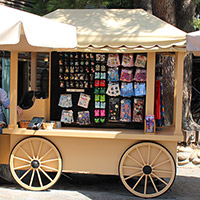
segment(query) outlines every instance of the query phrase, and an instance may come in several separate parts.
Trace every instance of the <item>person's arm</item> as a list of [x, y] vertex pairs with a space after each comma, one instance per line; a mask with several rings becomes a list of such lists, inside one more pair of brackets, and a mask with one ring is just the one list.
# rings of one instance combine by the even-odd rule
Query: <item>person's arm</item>
[[[1, 89], [0, 90], [0, 96], [2, 104], [6, 109], [10, 109], [10, 100], [7, 96], [7, 94], [5, 90]], [[21, 107], [17, 106], [17, 113], [19, 117], [21, 115], [23, 111]]]
[[20, 106], [17, 106], [17, 113], [19, 117], [22, 113], [23, 111], [23, 110]]
[[10, 100], [7, 95], [7, 92], [4, 90], [0, 88], [0, 100], [2, 104], [4, 107], [5, 108], [10, 108]]

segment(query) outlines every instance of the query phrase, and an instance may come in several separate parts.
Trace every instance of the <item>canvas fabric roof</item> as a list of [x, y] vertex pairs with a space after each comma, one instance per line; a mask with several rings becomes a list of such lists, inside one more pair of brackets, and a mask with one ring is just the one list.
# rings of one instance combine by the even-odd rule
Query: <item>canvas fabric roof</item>
[[192, 51], [195, 56], [200, 56], [200, 31], [196, 31], [194, 32], [188, 33], [186, 36], [186, 50], [188, 51]]
[[156, 17], [141, 9], [59, 9], [44, 16], [53, 20], [73, 25], [77, 27], [77, 34], [78, 46], [74, 50], [84, 51], [103, 52], [131, 52], [138, 51], [136, 52], [145, 51], [185, 51], [186, 33], [175, 27], [163, 21]]
[[55, 22], [55, 21], [26, 12], [4, 6], [0, 5], [0, 50], [15, 51], [27, 51], [48, 52], [54, 50], [68, 49], [77, 46], [76, 31], [76, 27], [62, 23]]

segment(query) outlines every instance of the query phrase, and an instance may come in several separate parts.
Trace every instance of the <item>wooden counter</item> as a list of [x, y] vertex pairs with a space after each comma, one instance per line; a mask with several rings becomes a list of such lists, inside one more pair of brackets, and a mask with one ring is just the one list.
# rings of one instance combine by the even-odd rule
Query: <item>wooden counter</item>
[[163, 128], [163, 130], [158, 131], [154, 134], [150, 133], [146, 133], [145, 134], [143, 130], [123, 129], [115, 129], [93, 128], [85, 128], [66, 127], [64, 128], [48, 130], [28, 130], [24, 128], [11, 129], [9, 128], [3, 129], [3, 133], [6, 134], [29, 136], [38, 136], [67, 137], [91, 138], [110, 139], [131, 139], [144, 140], [163, 141], [182, 141], [183, 137], [182, 133], [176, 134], [173, 127], [167, 127]]

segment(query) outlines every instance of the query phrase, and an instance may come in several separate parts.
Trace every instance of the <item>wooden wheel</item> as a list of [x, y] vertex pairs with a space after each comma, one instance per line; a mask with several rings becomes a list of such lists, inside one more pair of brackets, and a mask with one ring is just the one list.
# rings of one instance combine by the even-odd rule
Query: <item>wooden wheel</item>
[[11, 153], [10, 158], [10, 168], [12, 175], [18, 184], [25, 188], [29, 190], [36, 190], [34, 191], [44, 190], [50, 188], [59, 178], [61, 174], [62, 170], [62, 159], [60, 154], [58, 150], [55, 145], [46, 139], [39, 137], [30, 137], [22, 140], [14, 147]]
[[134, 145], [127, 149], [122, 156], [119, 165], [119, 174], [122, 182], [127, 189], [133, 194], [137, 196], [145, 198], [149, 198], [156, 197], [163, 194], [170, 188], [173, 183], [175, 179], [176, 173], [176, 167], [174, 159], [167, 149], [159, 144], [151, 142], [142, 142]]

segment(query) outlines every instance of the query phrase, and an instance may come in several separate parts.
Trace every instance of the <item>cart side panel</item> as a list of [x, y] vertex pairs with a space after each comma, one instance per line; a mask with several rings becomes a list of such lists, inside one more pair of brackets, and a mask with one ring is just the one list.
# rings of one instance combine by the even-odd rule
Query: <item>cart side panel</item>
[[34, 105], [30, 108], [26, 110], [23, 110], [22, 116], [18, 117], [18, 121], [23, 120], [30, 120], [35, 116], [40, 117], [44, 117], [46, 121], [47, 119], [48, 121], [48, 99], [35, 99]]
[[[118, 167], [120, 159], [123, 154], [125, 150], [134, 144], [142, 141], [136, 139], [135, 140], [111, 139], [79, 138], [67, 137], [53, 137], [44, 137], [54, 143], [60, 152], [62, 156], [63, 162], [63, 172], [86, 173], [97, 174], [118, 175]], [[176, 153], [177, 141], [158, 141], [158, 143], [164, 146], [171, 153], [176, 161]], [[22, 136], [12, 135], [11, 138], [11, 144], [12, 148], [22, 139], [26, 137]]]
[[0, 164], [7, 164], [9, 163], [10, 147], [10, 135], [0, 135]]

